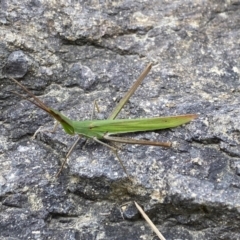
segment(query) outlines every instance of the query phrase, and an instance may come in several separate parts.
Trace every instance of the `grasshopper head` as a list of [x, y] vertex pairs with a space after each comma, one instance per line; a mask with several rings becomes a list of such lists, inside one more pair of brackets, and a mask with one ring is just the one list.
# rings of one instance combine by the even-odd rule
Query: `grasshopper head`
[[51, 108], [49, 109], [49, 114], [59, 122], [62, 126], [64, 130], [67, 134], [74, 135], [75, 133], [75, 131], [71, 120], [56, 110], [55, 110]]

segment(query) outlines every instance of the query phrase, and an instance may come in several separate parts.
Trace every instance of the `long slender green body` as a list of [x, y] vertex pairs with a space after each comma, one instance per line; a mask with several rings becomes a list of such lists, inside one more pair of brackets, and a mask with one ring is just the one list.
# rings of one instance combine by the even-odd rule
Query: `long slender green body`
[[162, 117], [147, 118], [133, 119], [126, 119], [104, 120], [95, 120], [77, 121], [71, 120], [58, 111], [47, 106], [15, 79], [10, 78], [15, 82], [31, 96], [34, 100], [26, 99], [36, 105], [40, 108], [47, 112], [61, 124], [66, 133], [72, 135], [76, 134], [83, 135], [86, 137], [101, 139], [105, 139], [107, 135], [135, 132], [146, 131], [150, 131], [163, 129], [175, 127], [181, 125], [190, 121], [195, 118], [196, 118], [197, 114], [190, 114], [174, 116]]
[[175, 127], [188, 122], [193, 119], [194, 115], [188, 114], [190, 115], [184, 115], [165, 117], [144, 118], [132, 119], [127, 119], [105, 120], [98, 120], [76, 121], [70, 121], [68, 118], [69, 124], [74, 128], [74, 133], [82, 135], [89, 137], [95, 137], [99, 139], [103, 139], [106, 134], [110, 135], [126, 133], [135, 132], [146, 131], [150, 131], [163, 129]]
[[40, 108], [47, 112], [61, 124], [66, 133], [72, 135], [77, 134], [92, 138], [102, 139], [106, 138], [106, 135], [111, 135], [125, 133], [145, 131], [150, 131], [176, 127], [183, 124], [188, 122], [195, 118], [196, 118], [197, 114], [190, 114], [174, 116], [149, 118], [129, 119], [101, 120], [95, 120], [77, 121], [71, 120], [58, 111], [47, 106], [15, 79], [10, 78], [15, 82], [29, 94], [34, 100], [27, 99]]
[[[22, 88], [32, 99], [30, 99], [18, 93], [14, 93], [31, 102], [46, 112], [59, 122], [62, 126], [66, 133], [72, 135], [77, 134], [80, 136], [84, 136], [88, 138], [91, 138], [100, 143], [109, 147], [114, 151], [124, 170], [127, 174], [126, 170], [117, 154], [116, 149], [98, 140], [102, 139], [119, 142], [133, 144], [138, 144], [158, 146], [169, 147], [171, 146], [171, 143], [165, 142], [160, 142], [143, 140], [139, 140], [114, 136], [120, 134], [134, 132], [151, 131], [175, 127], [191, 121], [198, 116], [195, 114], [190, 114], [174, 116], [160, 117], [147, 118], [129, 119], [115, 119], [119, 112], [141, 83], [152, 67], [150, 63], [144, 70], [139, 77], [112, 112], [107, 120], [94, 120], [78, 121], [72, 120], [62, 114], [58, 111], [49, 107], [40, 100], [18, 81], [10, 77], [10, 79]], [[71, 148], [57, 175], [60, 173], [65, 163], [67, 158], [70, 154], [76, 144], [78, 139]]]

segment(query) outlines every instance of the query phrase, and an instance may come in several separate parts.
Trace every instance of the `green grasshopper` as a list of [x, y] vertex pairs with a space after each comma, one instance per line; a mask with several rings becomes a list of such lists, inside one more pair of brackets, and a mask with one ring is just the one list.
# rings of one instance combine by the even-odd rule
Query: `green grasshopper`
[[72, 120], [65, 116], [63, 114], [56, 110], [47, 106], [24, 86], [19, 82], [11, 77], [8, 77], [25, 91], [33, 99], [30, 99], [18, 93], [14, 93], [16, 94], [32, 103], [49, 114], [60, 123], [67, 134], [73, 135], [77, 134], [79, 137], [72, 147], [70, 149], [60, 169], [57, 174], [58, 177], [67, 159], [81, 136], [89, 138], [110, 148], [116, 155], [126, 174], [128, 175], [125, 168], [122, 163], [122, 162], [117, 153], [117, 149], [101, 141], [102, 140], [106, 140], [123, 143], [132, 144], [150, 145], [155, 146], [170, 147], [172, 143], [166, 142], [161, 142], [144, 140], [140, 140], [115, 136], [118, 134], [147, 131], [151, 131], [175, 127], [189, 122], [198, 116], [195, 114], [190, 114], [173, 116], [148, 118], [128, 119], [120, 119], [114, 120], [122, 108], [138, 87], [149, 72], [151, 68], [151, 63], [144, 70], [136, 81], [112, 112], [107, 120], [90, 120], [80, 121]]

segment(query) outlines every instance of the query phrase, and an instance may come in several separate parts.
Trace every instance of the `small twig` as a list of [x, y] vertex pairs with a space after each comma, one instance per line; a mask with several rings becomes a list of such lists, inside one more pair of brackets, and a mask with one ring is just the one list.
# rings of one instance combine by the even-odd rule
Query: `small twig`
[[156, 234], [159, 238], [161, 240], [166, 240], [164, 237], [153, 223], [143, 210], [137, 203], [137, 202], [134, 201], [135, 204], [137, 208], [143, 217], [145, 219], [152, 229]]

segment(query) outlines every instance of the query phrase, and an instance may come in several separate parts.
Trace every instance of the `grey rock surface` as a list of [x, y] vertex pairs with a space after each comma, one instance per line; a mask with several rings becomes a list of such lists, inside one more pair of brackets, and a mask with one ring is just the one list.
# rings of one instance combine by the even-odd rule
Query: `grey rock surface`
[[[11, 239], [118, 239], [158, 239], [133, 206], [133, 200], [139, 203], [167, 240], [178, 239], [240, 239], [240, 149], [240, 13], [240, 1], [91, 1], [1, 1], [0, 20], [0, 69], [0, 122], [0, 239]], [[15, 77], [46, 104], [62, 112], [72, 119], [87, 119], [91, 117], [93, 101], [97, 99], [101, 112], [100, 118], [106, 118], [120, 99], [149, 62], [153, 63], [152, 70], [121, 112], [118, 118], [133, 118], [198, 113], [199, 117], [189, 124], [174, 129], [127, 135], [131, 137], [173, 142], [173, 147], [168, 149], [148, 146], [121, 145], [120, 156], [133, 180], [129, 181], [115, 157], [107, 148], [91, 141], [85, 143], [83, 138], [74, 151], [59, 178], [54, 177], [75, 137], [67, 136], [59, 127], [57, 133], [39, 132], [35, 140], [30, 139], [38, 128], [51, 129], [54, 121], [44, 112], [10, 91], [22, 92], [7, 76]]]

